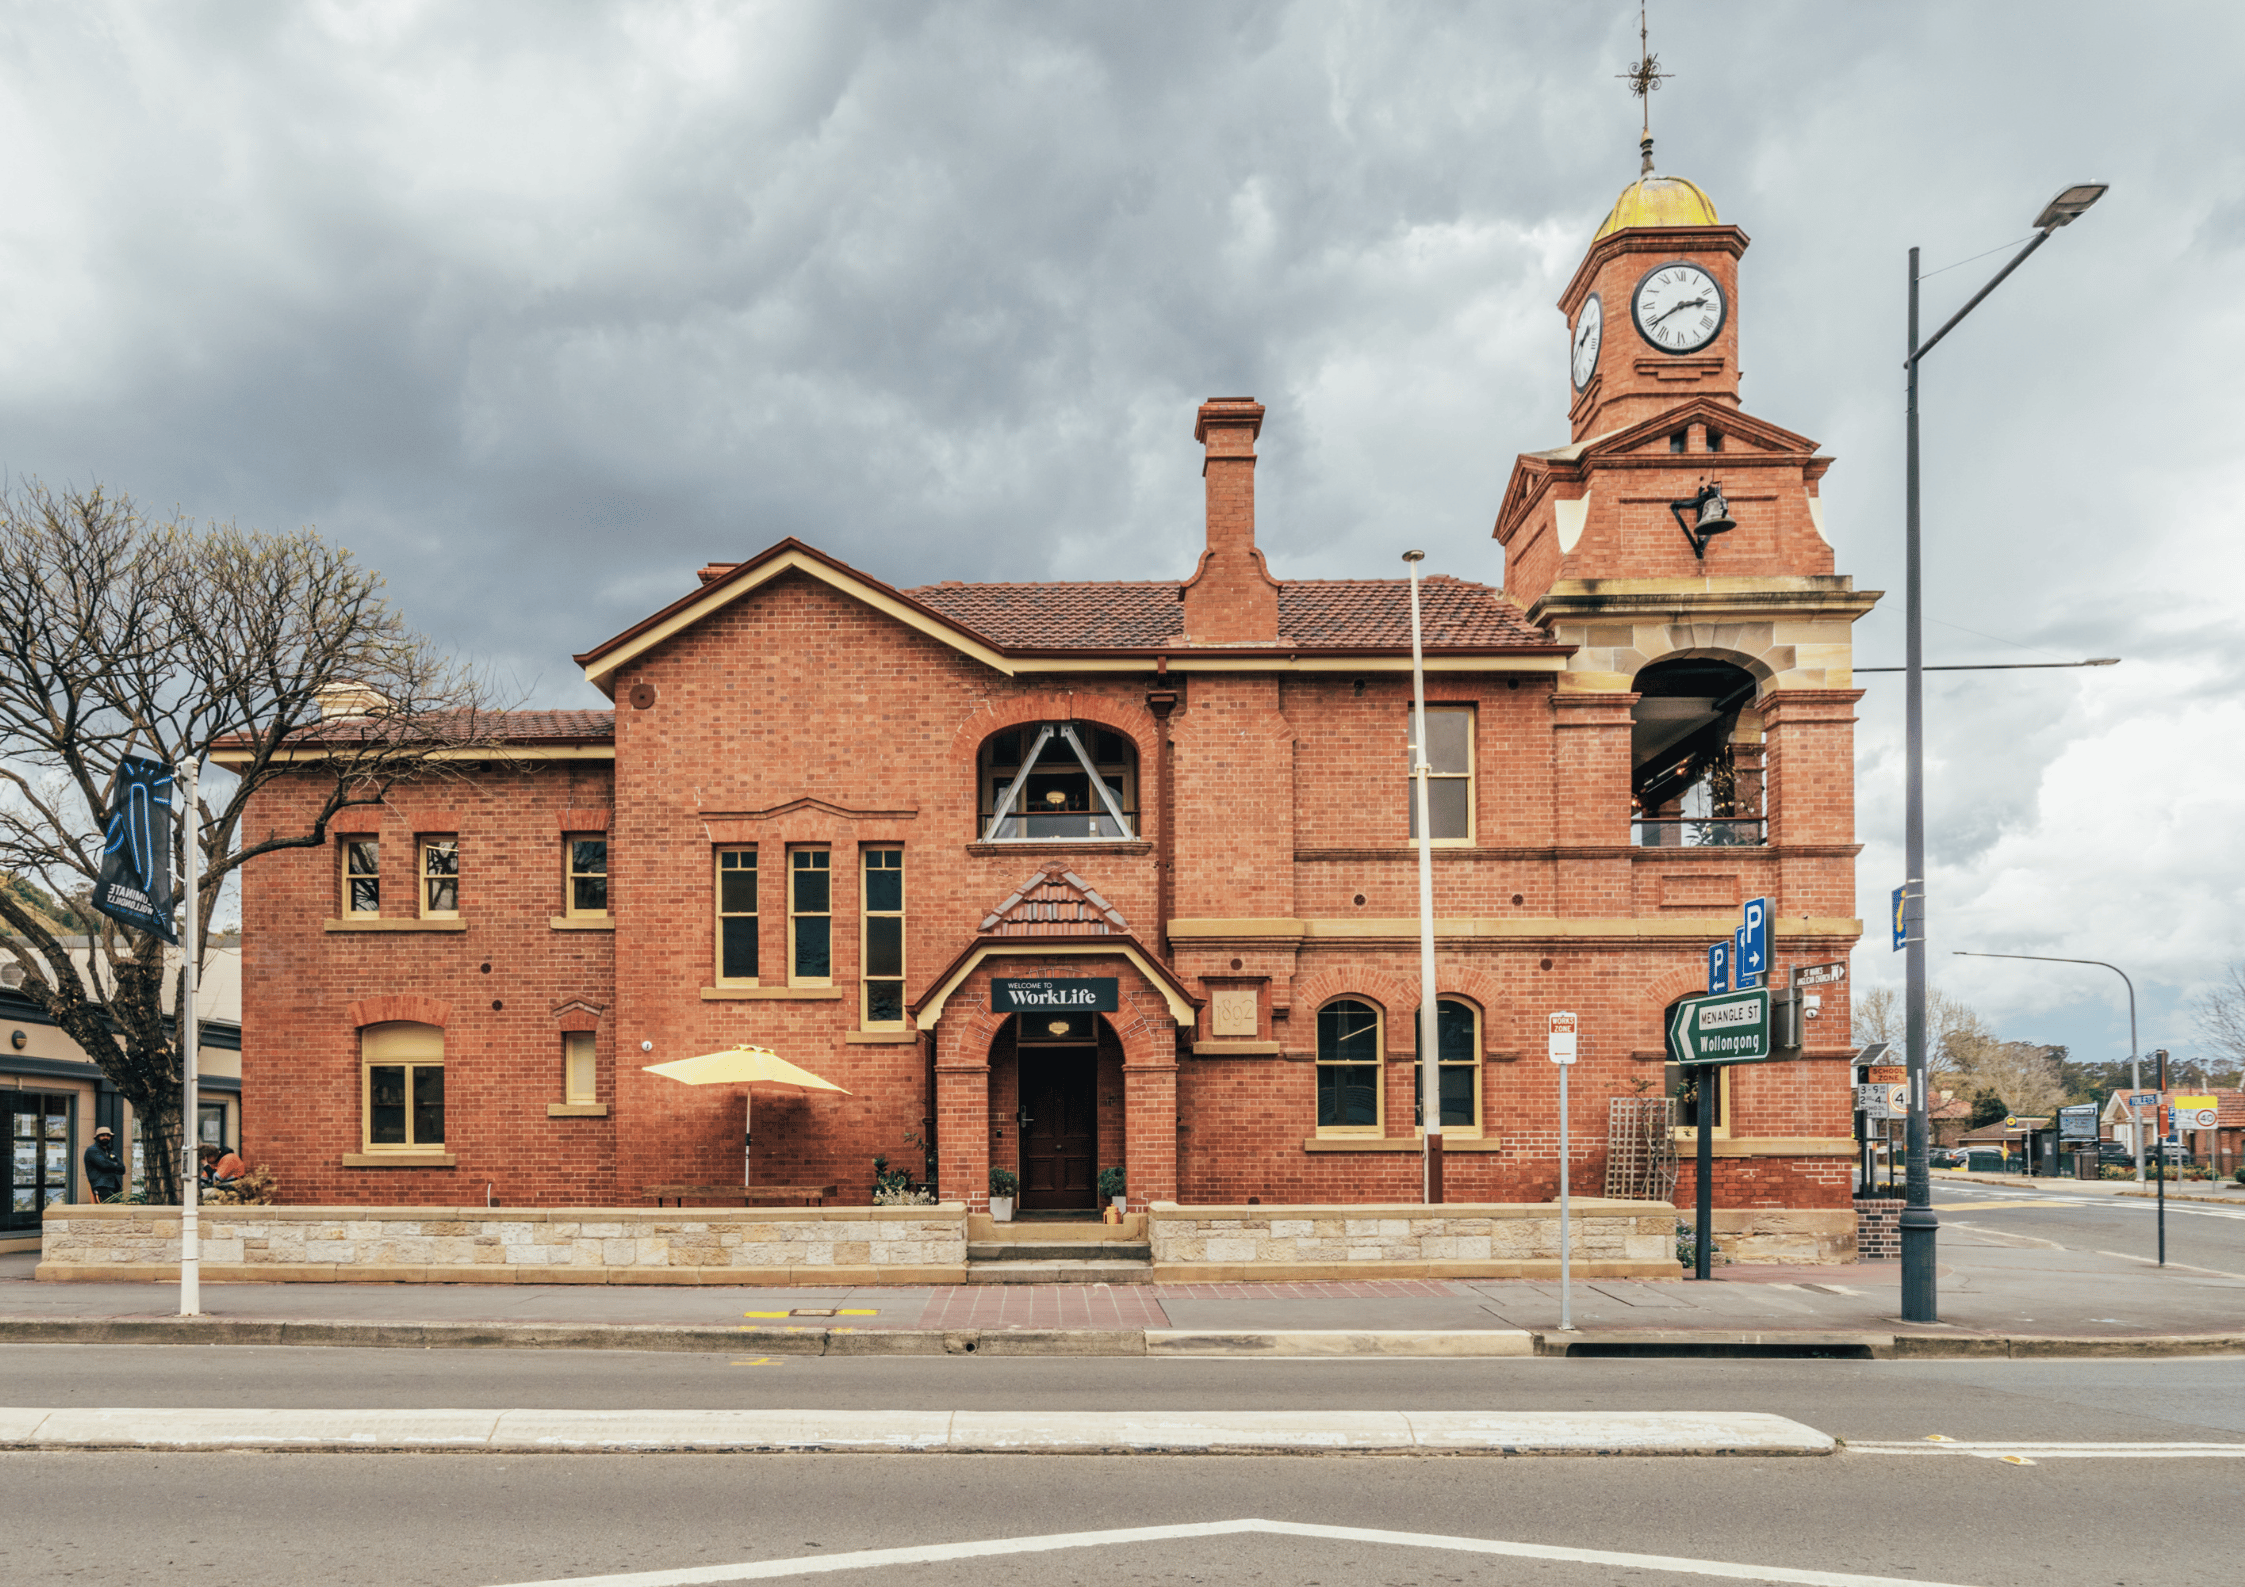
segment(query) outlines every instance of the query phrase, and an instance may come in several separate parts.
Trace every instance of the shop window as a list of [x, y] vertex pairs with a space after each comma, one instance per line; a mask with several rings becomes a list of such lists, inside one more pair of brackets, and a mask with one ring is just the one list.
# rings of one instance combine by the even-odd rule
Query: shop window
[[591, 1031], [563, 1032], [564, 1086], [564, 1102], [573, 1105], [595, 1104], [597, 1100], [596, 1035]]
[[986, 739], [977, 757], [981, 824], [984, 841], [1129, 840], [1136, 832], [1137, 755], [1133, 743], [1126, 736], [1083, 722], [1044, 722], [1007, 729]]
[[223, 1102], [203, 1102], [198, 1099], [198, 1144], [225, 1148], [228, 1144], [226, 1130], [227, 1105]]
[[37, 1231], [44, 1207], [71, 1201], [77, 1155], [73, 1130], [75, 1098], [71, 1094], [12, 1091], [0, 1095], [0, 1109], [5, 1109], [9, 1157], [9, 1193], [0, 1228]]
[[576, 918], [605, 918], [608, 912], [608, 845], [606, 837], [572, 836], [564, 840], [566, 915]]
[[[1430, 770], [1428, 796], [1432, 841], [1437, 844], [1466, 845], [1472, 842], [1474, 711], [1470, 706], [1428, 706], [1426, 712]], [[1416, 710], [1407, 705], [1407, 761], [1405, 789], [1409, 836], [1415, 841], [1419, 834], [1415, 769], [1418, 758], [1410, 743], [1416, 737]]]
[[[1473, 1005], [1457, 999], [1437, 1000], [1437, 1034], [1442, 1127], [1446, 1133], [1481, 1134], [1480, 1085], [1482, 1070], [1479, 1012]], [[1423, 1125], [1419, 1070], [1423, 1063], [1423, 1027], [1414, 1013], [1414, 1060], [1413, 1089], [1415, 1126]]]
[[445, 1140], [443, 1031], [439, 1027], [407, 1022], [393, 1022], [367, 1027], [362, 1034], [364, 1144], [368, 1153], [425, 1151], [442, 1148]]
[[789, 854], [789, 980], [791, 985], [830, 985], [832, 980], [832, 936], [830, 851], [825, 847], [792, 849]]
[[347, 839], [344, 844], [344, 913], [348, 916], [375, 916], [380, 914], [380, 845], [377, 839]]
[[758, 891], [758, 854], [754, 847], [717, 849], [715, 890], [717, 953], [717, 977], [719, 984], [755, 985], [759, 975]]
[[1320, 1133], [1380, 1133], [1383, 1119], [1381, 1072], [1382, 1050], [1381, 1012], [1369, 1003], [1343, 998], [1320, 1008], [1317, 1020], [1317, 1127]]
[[[1665, 1067], [1666, 1095], [1675, 1100], [1675, 1138], [1680, 1141], [1696, 1141], [1700, 1117], [1701, 1099], [1697, 1082], [1701, 1067], [1669, 1064]], [[1729, 1065], [1715, 1068], [1717, 1084], [1711, 1087], [1714, 1139], [1729, 1139], [1732, 1133], [1729, 1125], [1731, 1072]]]
[[456, 837], [424, 838], [419, 843], [421, 886], [421, 912], [424, 918], [456, 918], [459, 914], [459, 846]]
[[902, 848], [868, 848], [862, 849], [862, 1020], [864, 1027], [900, 1027], [904, 1021], [904, 924], [905, 890]]

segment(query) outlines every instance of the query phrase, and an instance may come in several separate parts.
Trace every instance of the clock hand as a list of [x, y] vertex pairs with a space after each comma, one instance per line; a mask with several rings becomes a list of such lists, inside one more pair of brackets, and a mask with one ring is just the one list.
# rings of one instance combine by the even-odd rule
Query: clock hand
[[1656, 326], [1675, 313], [1685, 308], [1697, 306], [1702, 307], [1706, 306], [1706, 299], [1703, 295], [1693, 299], [1680, 301], [1657, 317], [1652, 323]]

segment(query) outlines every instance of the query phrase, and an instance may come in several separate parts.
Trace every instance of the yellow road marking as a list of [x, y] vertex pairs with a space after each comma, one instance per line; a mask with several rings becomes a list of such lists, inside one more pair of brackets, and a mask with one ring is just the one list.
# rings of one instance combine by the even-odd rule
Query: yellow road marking
[[788, 1311], [751, 1311], [741, 1314], [745, 1317], [750, 1318], [773, 1319], [785, 1319], [793, 1314]]
[[880, 1314], [878, 1309], [841, 1309], [835, 1315], [844, 1316], [876, 1316]]
[[769, 1357], [760, 1357], [755, 1359], [735, 1360], [729, 1364], [738, 1366], [776, 1366], [782, 1362]]

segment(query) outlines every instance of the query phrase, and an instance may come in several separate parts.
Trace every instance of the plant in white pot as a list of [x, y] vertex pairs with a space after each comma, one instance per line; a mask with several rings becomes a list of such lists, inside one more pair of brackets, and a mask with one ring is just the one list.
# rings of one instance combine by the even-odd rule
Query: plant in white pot
[[990, 1173], [990, 1198], [991, 1214], [994, 1220], [1000, 1222], [1012, 1221], [1016, 1196], [1018, 1192], [1018, 1177], [1011, 1169], [993, 1168]]
[[1127, 1211], [1124, 1169], [1119, 1166], [1112, 1166], [1101, 1170], [1098, 1179], [1098, 1187], [1101, 1198], [1111, 1203], [1118, 1215]]

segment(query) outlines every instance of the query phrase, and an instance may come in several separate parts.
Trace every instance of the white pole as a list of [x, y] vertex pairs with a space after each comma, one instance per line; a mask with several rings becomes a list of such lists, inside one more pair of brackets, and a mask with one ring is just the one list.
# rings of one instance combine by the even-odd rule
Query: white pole
[[1572, 1064], [1561, 1064], [1559, 1068], [1560, 1222], [1562, 1301], [1561, 1331], [1572, 1331], [1571, 1314], [1571, 1230], [1569, 1164], [1568, 1079]]
[[1424, 686], [1419, 584], [1422, 550], [1403, 554], [1410, 569], [1410, 599], [1415, 723], [1413, 776], [1416, 816], [1419, 895], [1421, 996], [1419, 1016], [1420, 1112], [1424, 1130], [1422, 1201], [1434, 1204], [1442, 1190], [1438, 1180], [1442, 1136], [1432, 876], [1431, 867], [1430, 766]]
[[180, 1281], [179, 1315], [186, 1317], [200, 1315], [199, 1293], [198, 1026], [197, 1011], [199, 924], [199, 858], [198, 757], [190, 753], [179, 772], [184, 876], [181, 946], [183, 969], [181, 993], [182, 1151]]

